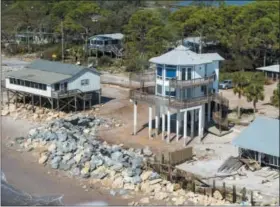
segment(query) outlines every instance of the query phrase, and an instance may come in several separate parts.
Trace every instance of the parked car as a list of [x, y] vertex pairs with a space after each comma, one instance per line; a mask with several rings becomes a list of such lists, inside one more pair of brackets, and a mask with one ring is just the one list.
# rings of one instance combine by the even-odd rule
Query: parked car
[[219, 83], [219, 88], [221, 89], [225, 89], [225, 90], [233, 87], [233, 85], [232, 80], [225, 80]]

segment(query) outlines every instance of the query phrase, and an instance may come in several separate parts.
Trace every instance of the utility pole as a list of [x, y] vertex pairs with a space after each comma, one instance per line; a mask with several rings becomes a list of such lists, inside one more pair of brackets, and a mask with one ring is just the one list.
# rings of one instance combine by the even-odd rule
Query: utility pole
[[61, 40], [62, 54], [61, 53], [62, 57], [62, 62], [64, 62], [64, 35], [63, 24], [63, 20], [61, 20], [61, 33], [62, 37], [61, 35]]
[[27, 27], [27, 38], [28, 50], [28, 54], [30, 52], [29, 39], [29, 32], [28, 28], [30, 27]]

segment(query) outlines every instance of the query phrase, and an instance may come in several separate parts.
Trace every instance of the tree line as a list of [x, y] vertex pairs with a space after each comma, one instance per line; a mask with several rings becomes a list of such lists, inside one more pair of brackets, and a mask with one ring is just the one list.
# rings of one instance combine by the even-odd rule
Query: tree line
[[[58, 0], [40, 1], [3, 0], [1, 4], [2, 22], [2, 36], [12, 37], [16, 32], [30, 30], [39, 32], [43, 30], [52, 33], [63, 34], [65, 43], [74, 37], [80, 38], [85, 45], [89, 36], [100, 33], [113, 33], [120, 32], [125, 34], [124, 46], [125, 50], [125, 60], [128, 70], [140, 70], [148, 66], [148, 59], [154, 56], [159, 55], [178, 45], [185, 37], [196, 36], [201, 37], [203, 42], [212, 41], [216, 42], [215, 51], [225, 57], [222, 70], [229, 72], [248, 70], [252, 70], [257, 67], [277, 63], [280, 54], [279, 49], [279, 1], [257, 1], [241, 6], [230, 6], [219, 0], [217, 5], [198, 3], [172, 10], [172, 5], [171, 1], [162, 2], [137, 0], [109, 1], [62, 1]], [[203, 47], [201, 52], [209, 52], [211, 48]]]

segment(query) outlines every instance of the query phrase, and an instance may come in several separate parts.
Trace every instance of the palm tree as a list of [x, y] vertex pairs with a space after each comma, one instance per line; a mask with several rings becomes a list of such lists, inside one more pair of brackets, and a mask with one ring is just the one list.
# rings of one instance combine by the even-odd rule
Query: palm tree
[[277, 107], [279, 107], [280, 105], [279, 103], [280, 99], [280, 89], [279, 91], [280, 87], [280, 85], [278, 82], [277, 87], [273, 92], [273, 96], [271, 98], [271, 104]]
[[256, 107], [256, 105], [259, 100], [264, 100], [264, 86], [260, 83], [251, 83], [247, 88], [246, 86], [244, 95], [246, 96], [248, 102], [253, 102], [254, 114], [255, 117]]
[[234, 84], [233, 90], [234, 94], [237, 94], [239, 99], [238, 104], [238, 118], [242, 117], [241, 116], [240, 111], [241, 105], [240, 107], [241, 96], [244, 95], [245, 88], [248, 84], [249, 82], [246, 77], [241, 73], [243, 72], [238, 72], [234, 74], [233, 79], [233, 86]]

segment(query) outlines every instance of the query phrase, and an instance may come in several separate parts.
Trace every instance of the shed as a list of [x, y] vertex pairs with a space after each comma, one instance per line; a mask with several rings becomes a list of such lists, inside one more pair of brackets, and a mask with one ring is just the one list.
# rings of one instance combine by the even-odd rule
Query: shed
[[280, 163], [279, 156], [279, 119], [275, 119], [264, 117], [257, 117], [257, 118], [232, 141], [232, 144], [239, 147], [239, 156], [246, 158], [253, 159], [264, 165], [267, 165], [279, 167]]

